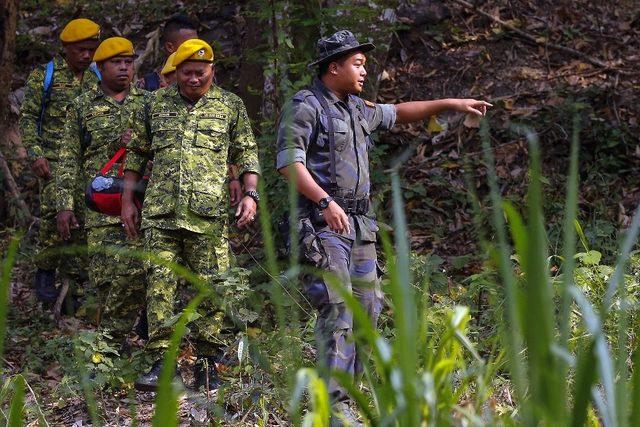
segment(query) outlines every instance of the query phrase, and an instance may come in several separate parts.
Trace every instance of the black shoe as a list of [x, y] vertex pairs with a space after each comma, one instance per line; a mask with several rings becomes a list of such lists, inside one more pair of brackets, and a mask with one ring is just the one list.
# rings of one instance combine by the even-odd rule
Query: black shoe
[[[149, 392], [153, 392], [157, 391], [160, 376], [162, 368], [162, 360], [157, 360], [153, 365], [149, 371], [138, 378], [134, 384], [135, 389], [139, 391]], [[174, 382], [182, 383], [182, 378], [179, 373], [176, 365], [174, 377]]]
[[197, 357], [194, 367], [194, 388], [197, 390], [203, 389], [209, 391], [216, 390], [221, 384], [216, 367], [216, 358], [208, 356], [206, 357]]
[[58, 297], [60, 290], [55, 285], [55, 270], [50, 270], [38, 269], [35, 275], [34, 282], [35, 293], [38, 301], [51, 304], [55, 303]]

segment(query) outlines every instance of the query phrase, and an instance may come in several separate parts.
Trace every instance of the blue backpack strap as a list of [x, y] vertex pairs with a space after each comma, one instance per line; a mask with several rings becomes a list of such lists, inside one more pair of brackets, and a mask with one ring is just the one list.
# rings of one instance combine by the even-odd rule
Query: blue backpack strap
[[44, 118], [44, 114], [51, 95], [51, 89], [53, 81], [54, 67], [54, 60], [51, 60], [46, 66], [45, 71], [45, 75], [43, 83], [43, 89], [41, 99], [41, 105], [39, 117], [37, 123], [37, 132], [38, 136], [42, 136], [42, 125]]
[[98, 81], [101, 81], [101, 74], [95, 62], [92, 62], [89, 67], [90, 70], [95, 74], [98, 79]]
[[148, 91], [152, 92], [160, 88], [160, 81], [159, 74], [155, 72], [148, 74], [144, 76], [144, 89]]

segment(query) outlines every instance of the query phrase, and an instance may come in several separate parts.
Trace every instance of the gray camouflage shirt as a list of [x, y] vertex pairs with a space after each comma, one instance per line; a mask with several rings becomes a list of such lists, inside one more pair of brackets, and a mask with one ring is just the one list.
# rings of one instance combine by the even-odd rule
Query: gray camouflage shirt
[[[312, 85], [323, 93], [330, 109], [335, 133], [336, 177], [339, 195], [329, 192], [331, 178], [327, 120], [329, 119], [314, 94], [309, 90], [299, 91], [285, 106], [279, 123], [276, 167], [280, 169], [298, 161], [307, 167], [314, 181], [333, 196], [358, 199], [369, 198], [370, 192], [369, 150], [373, 145], [371, 134], [378, 130], [388, 130], [395, 124], [396, 116], [395, 106], [390, 104], [377, 104], [366, 101], [351, 94], [346, 101], [340, 100], [317, 78]], [[375, 234], [378, 229], [371, 209], [367, 215], [350, 215], [351, 228], [360, 232], [360, 238], [364, 241], [375, 241]], [[353, 231], [351, 238], [356, 239]]]

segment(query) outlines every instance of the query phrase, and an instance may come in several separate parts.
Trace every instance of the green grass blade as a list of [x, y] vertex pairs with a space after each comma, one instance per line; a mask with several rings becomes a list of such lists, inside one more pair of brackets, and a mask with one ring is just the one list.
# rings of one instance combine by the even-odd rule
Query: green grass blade
[[591, 391], [597, 379], [597, 371], [593, 368], [597, 362], [595, 354], [594, 342], [591, 341], [579, 352], [572, 394], [573, 398], [573, 407], [571, 413], [571, 427], [581, 427], [585, 425], [588, 417], [588, 410], [591, 399]]
[[16, 255], [22, 235], [20, 234], [12, 237], [5, 256], [2, 262], [2, 271], [0, 279], [0, 356], [4, 355], [4, 348], [6, 336], [8, 305], [11, 275]]
[[522, 359], [523, 345], [521, 339], [521, 331], [518, 319], [517, 282], [512, 269], [510, 258], [510, 250], [507, 240], [506, 229], [502, 212], [503, 205], [498, 184], [498, 180], [495, 168], [495, 161], [491, 147], [488, 122], [485, 118], [481, 123], [480, 132], [487, 170], [491, 201], [493, 206], [492, 211], [492, 222], [496, 233], [498, 246], [496, 256], [503, 283], [503, 296], [506, 303], [506, 311], [504, 329], [506, 341], [507, 355], [511, 377], [519, 402], [523, 403], [521, 408], [523, 424], [531, 424], [531, 416], [528, 407], [524, 404], [527, 398], [527, 385], [525, 369]]
[[[567, 349], [570, 332], [570, 317], [571, 297], [568, 290], [573, 284], [575, 261], [574, 257], [576, 249], [576, 234], [574, 225], [577, 218], [578, 175], [580, 120], [580, 115], [576, 112], [573, 119], [573, 128], [569, 171], [567, 181], [567, 193], [565, 205], [565, 214], [563, 226], [563, 246], [562, 283], [560, 289], [560, 307], [558, 321], [558, 328], [560, 333], [559, 344], [560, 348]], [[567, 385], [565, 381], [561, 381], [558, 396], [562, 399], [561, 406], [566, 408], [567, 402]], [[559, 376], [564, 379], [567, 375], [568, 368], [566, 364], [561, 363], [559, 367]]]
[[420, 413], [415, 390], [415, 374], [417, 370], [417, 350], [415, 346], [417, 339], [417, 319], [415, 295], [411, 282], [410, 257], [409, 241], [399, 176], [395, 168], [391, 174], [393, 214], [393, 220], [395, 235], [395, 244], [397, 253], [395, 266], [390, 271], [390, 292], [393, 303], [396, 308], [395, 315], [396, 339], [394, 343], [395, 354], [402, 376], [402, 386], [406, 411], [400, 415], [401, 422], [406, 426], [418, 425], [420, 421]]
[[558, 393], [560, 389], [560, 382], [566, 380], [557, 375], [557, 359], [551, 351], [555, 342], [554, 337], [554, 305], [548, 271], [548, 246], [542, 209], [541, 156], [537, 137], [532, 131], [526, 131], [526, 137], [529, 142], [531, 163], [529, 191], [527, 195], [528, 215], [528, 233], [526, 253], [521, 254], [526, 280], [526, 303], [524, 307], [525, 315], [523, 326], [527, 347], [531, 397], [534, 406], [545, 409], [539, 415], [548, 423], [562, 423], [565, 418], [565, 408], [560, 405], [562, 400]]
[[184, 310], [174, 328], [169, 347], [164, 354], [162, 370], [160, 375], [157, 394], [155, 402], [155, 411], [152, 422], [153, 427], [174, 427], [178, 426], [178, 398], [174, 390], [173, 382], [180, 343], [186, 331], [186, 326], [200, 304], [206, 297], [210, 297], [212, 294], [200, 291], [194, 299], [192, 299]]
[[23, 420], [24, 401], [25, 393], [25, 381], [22, 375], [18, 375], [13, 379], [14, 387], [14, 394], [11, 401], [10, 409], [10, 413], [8, 423], [8, 427], [21, 427], [24, 425]]
[[627, 402], [630, 408], [629, 425], [634, 426], [640, 426], [640, 405], [637, 403], [640, 402], [640, 343], [638, 343], [635, 349], [633, 359], [633, 366], [634, 368], [631, 379], [631, 388]]

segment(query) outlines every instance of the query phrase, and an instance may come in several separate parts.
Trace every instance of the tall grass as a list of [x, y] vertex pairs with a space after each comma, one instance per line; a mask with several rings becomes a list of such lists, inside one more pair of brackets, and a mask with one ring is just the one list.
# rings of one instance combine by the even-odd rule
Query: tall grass
[[[475, 406], [464, 408], [458, 406], [460, 395], [475, 392], [468, 382], [458, 380], [466, 371], [467, 360], [477, 364], [473, 378], [476, 385], [486, 384], [488, 376], [495, 375], [497, 360], [485, 361], [477, 353], [465, 333], [468, 309], [453, 308], [439, 339], [425, 339], [421, 335], [431, 327], [421, 311], [430, 309], [428, 305], [420, 305], [410, 275], [407, 230], [398, 176], [394, 170], [391, 175], [395, 241], [382, 232], [382, 244], [389, 271], [389, 301], [394, 313], [394, 338], [385, 340], [370, 324], [363, 310], [337, 279], [329, 283], [339, 291], [353, 312], [357, 329], [356, 342], [373, 348], [373, 355], [367, 366], [365, 379], [372, 398], [367, 397], [350, 378], [341, 373], [333, 374], [350, 391], [367, 425], [416, 426], [426, 422], [430, 425], [457, 425], [461, 418], [471, 425], [512, 424], [531, 426], [548, 425], [582, 425], [599, 421], [606, 426], [636, 426], [640, 418], [637, 406], [639, 373], [629, 374], [627, 334], [628, 315], [624, 297], [623, 272], [640, 227], [640, 216], [636, 213], [626, 235], [602, 305], [595, 308], [573, 281], [576, 236], [574, 225], [577, 217], [579, 122], [577, 113], [571, 144], [564, 226], [564, 244], [561, 286], [555, 291], [551, 284], [547, 234], [544, 223], [541, 155], [537, 136], [528, 129], [520, 129], [530, 144], [529, 188], [524, 213], [501, 199], [490, 141], [488, 122], [482, 124], [481, 133], [487, 166], [495, 241], [489, 242], [490, 254], [498, 266], [500, 274], [500, 307], [504, 307], [502, 330], [510, 381], [516, 393], [517, 413], [510, 419], [482, 411], [483, 400], [477, 400]], [[602, 325], [615, 304], [621, 306], [617, 328], [617, 348], [611, 349]], [[573, 337], [569, 317], [570, 310], [578, 311], [588, 332], [587, 337]], [[640, 352], [636, 346], [633, 361], [640, 360]], [[570, 339], [578, 344], [569, 348]]]
[[[371, 357], [364, 361], [364, 377], [355, 379], [341, 372], [330, 373], [348, 392], [365, 423], [372, 426], [469, 425], [581, 426], [592, 422], [608, 426], [640, 426], [640, 372], [629, 368], [640, 362], [640, 345], [627, 339], [630, 322], [623, 275], [640, 230], [640, 213], [636, 213], [624, 235], [615, 269], [600, 305], [594, 305], [574, 282], [578, 183], [579, 121], [575, 116], [567, 183], [560, 287], [553, 287], [544, 216], [541, 154], [537, 136], [527, 129], [520, 129], [530, 146], [529, 188], [523, 209], [501, 199], [487, 122], [482, 122], [481, 133], [490, 191], [492, 230], [481, 234], [495, 239], [484, 242], [488, 258], [496, 264], [500, 281], [495, 284], [500, 297], [492, 309], [502, 311], [500, 349], [493, 355], [479, 355], [469, 335], [470, 310], [456, 305], [443, 310], [430, 305], [428, 277], [420, 281], [412, 277], [408, 230], [397, 167], [391, 170], [393, 235], [381, 232], [382, 253], [388, 270], [385, 289], [393, 319], [393, 333], [386, 337], [373, 325], [361, 305], [336, 277], [328, 277], [328, 282], [342, 297], [354, 316], [354, 338], [358, 346], [369, 349]], [[286, 379], [290, 414], [296, 425], [326, 426], [333, 415], [321, 367], [300, 369], [302, 352], [290, 323], [300, 314], [292, 312], [286, 298], [302, 298], [295, 277], [301, 269], [294, 254], [286, 266], [288, 281], [281, 280], [267, 200], [262, 198], [260, 223], [265, 243], [266, 269], [270, 280]], [[171, 383], [180, 342], [197, 306], [212, 295], [207, 283], [180, 265], [168, 263], [152, 254], [109, 248], [102, 248], [166, 266], [197, 288], [198, 293], [181, 315], [175, 327], [170, 349], [166, 352], [153, 421], [154, 426], [178, 426], [178, 396]], [[491, 382], [505, 365], [515, 397], [516, 411], [502, 415], [488, 410]], [[13, 238], [3, 261], [0, 283], [0, 335], [2, 347], [6, 330], [7, 300], [11, 270], [19, 242]], [[7, 424], [22, 425], [25, 383], [20, 375], [11, 382], [12, 392]], [[617, 318], [615, 347], [611, 346], [603, 325], [614, 312]], [[587, 334], [575, 334], [569, 314], [577, 312]], [[290, 183], [290, 201], [295, 206], [294, 192]], [[88, 387], [87, 402], [92, 402], [92, 390]]]

